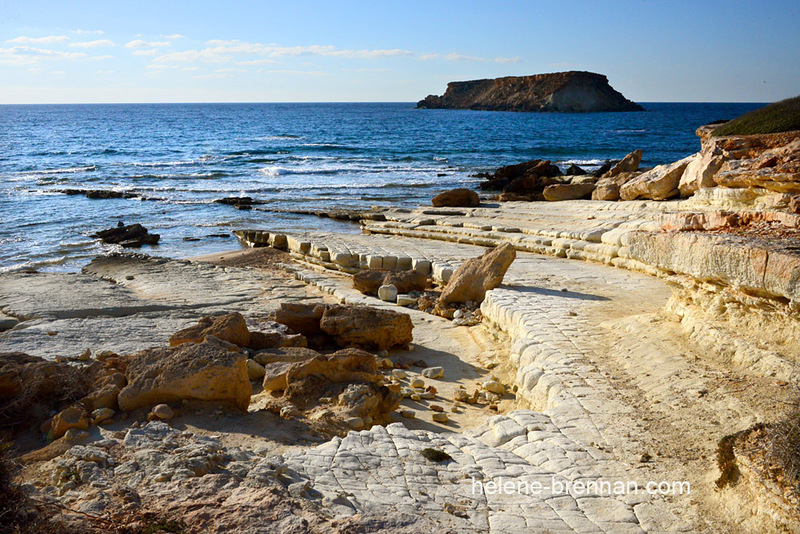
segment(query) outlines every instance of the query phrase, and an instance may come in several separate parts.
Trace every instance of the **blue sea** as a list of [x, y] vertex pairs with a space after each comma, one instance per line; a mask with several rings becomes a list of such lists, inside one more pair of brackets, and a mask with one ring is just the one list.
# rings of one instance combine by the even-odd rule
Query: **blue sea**
[[[90, 237], [93, 232], [118, 224], [139, 222], [162, 237], [159, 246], [142, 248], [143, 252], [171, 257], [188, 257], [237, 248], [234, 238], [208, 237], [246, 227], [300, 231], [323, 229], [358, 232], [357, 225], [285, 212], [328, 207], [413, 206], [427, 204], [436, 193], [454, 187], [473, 187], [480, 181], [470, 175], [532, 158], [549, 159], [564, 168], [574, 162], [589, 170], [638, 148], [644, 150], [643, 167], [674, 161], [699, 150], [696, 127], [717, 119], [731, 119], [762, 104], [700, 103], [642, 103], [647, 112], [578, 114], [486, 112], [451, 110], [415, 110], [412, 103], [332, 103], [322, 104], [0, 105], [0, 271], [27, 269], [77, 271], [92, 257], [114, 249]], [[70, 188], [124, 191], [150, 198], [94, 200], [58, 192]], [[249, 196], [265, 203], [243, 212], [213, 200], [230, 196]]]

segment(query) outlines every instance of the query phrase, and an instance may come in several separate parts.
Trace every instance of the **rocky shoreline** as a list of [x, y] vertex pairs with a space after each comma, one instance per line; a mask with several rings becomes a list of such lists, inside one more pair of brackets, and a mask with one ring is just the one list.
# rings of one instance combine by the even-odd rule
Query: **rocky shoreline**
[[[13, 439], [24, 496], [40, 508], [39, 517], [57, 517], [78, 532], [153, 532], [160, 523], [181, 532], [610, 532], [798, 532], [796, 488], [777, 469], [770, 452], [786, 435], [787, 407], [797, 403], [795, 370], [800, 352], [800, 270], [796, 133], [715, 138], [701, 127], [702, 151], [684, 161], [641, 172], [637, 152], [591, 176], [575, 168], [565, 177], [547, 161], [529, 162], [495, 172], [488, 181], [500, 197], [460, 190], [438, 197], [430, 208], [314, 213], [359, 222], [362, 234], [311, 233], [291, 234], [255, 228], [236, 233], [248, 250], [185, 261], [129, 253], [98, 257], [77, 274], [7, 273], [0, 276], [0, 413], [4, 435]], [[586, 494], [577, 485], [604, 482], [686, 482], [690, 492]], [[476, 493], [473, 488], [500, 480], [544, 487], [538, 494]], [[615, 187], [622, 200], [588, 198]]]

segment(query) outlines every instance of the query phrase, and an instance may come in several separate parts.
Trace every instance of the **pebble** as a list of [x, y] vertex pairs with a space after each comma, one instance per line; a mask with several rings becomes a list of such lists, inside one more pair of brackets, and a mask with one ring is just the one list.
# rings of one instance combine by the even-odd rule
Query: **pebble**
[[432, 420], [436, 422], [443, 423], [449, 422], [449, 418], [446, 413], [438, 413], [438, 412], [432, 414]]
[[285, 419], [289, 419], [300, 415], [299, 410], [294, 406], [283, 406], [280, 411], [280, 417]]
[[363, 429], [365, 425], [364, 420], [360, 417], [351, 417], [344, 420], [345, 424], [350, 428], [354, 430], [359, 430]]
[[419, 394], [420, 398], [423, 399], [432, 399], [436, 396], [434, 392], [430, 391], [426, 391], [424, 392]]
[[173, 418], [175, 414], [173, 410], [166, 404], [158, 404], [151, 409], [151, 414], [161, 420], [169, 420]]
[[435, 404], [431, 404], [430, 407], [431, 410], [435, 412], [443, 412], [445, 411], [443, 407], [441, 405]]
[[417, 303], [417, 299], [405, 294], [398, 294], [396, 301], [397, 305], [402, 306], [409, 306]]
[[97, 425], [112, 419], [116, 412], [112, 409], [108, 408], [100, 408], [93, 411], [91, 415], [93, 424]]
[[407, 378], [407, 374], [404, 370], [398, 369], [393, 369], [392, 372], [392, 377], [396, 379], [401, 380]]
[[416, 418], [416, 413], [410, 410], [402, 410], [399, 412], [402, 417], [412, 419]]
[[266, 373], [265, 369], [262, 365], [251, 359], [247, 359], [247, 367], [248, 375], [250, 380], [256, 380], [260, 379], [264, 377]]
[[415, 401], [419, 401], [423, 398], [420, 395], [415, 393], [415, 394], [410, 395], [410, 399]]
[[498, 382], [494, 380], [489, 380], [483, 383], [483, 387], [488, 391], [496, 394], [501, 395], [505, 394], [505, 386]]
[[418, 378], [413, 378], [410, 382], [410, 386], [413, 388], [420, 388], [424, 387], [425, 383], [423, 379], [416, 377]]
[[382, 358], [379, 362], [379, 367], [383, 369], [390, 369], [394, 368], [394, 363], [388, 358]]
[[467, 402], [470, 400], [470, 396], [468, 392], [466, 390], [462, 389], [457, 389], [459, 390], [456, 390], [453, 397], [455, 401], [458, 401]]
[[453, 317], [454, 319], [458, 319], [462, 318], [465, 314], [465, 312], [464, 311], [459, 309], [454, 312]]
[[442, 367], [430, 367], [423, 370], [422, 373], [423, 376], [430, 379], [437, 379], [443, 377], [444, 372]]

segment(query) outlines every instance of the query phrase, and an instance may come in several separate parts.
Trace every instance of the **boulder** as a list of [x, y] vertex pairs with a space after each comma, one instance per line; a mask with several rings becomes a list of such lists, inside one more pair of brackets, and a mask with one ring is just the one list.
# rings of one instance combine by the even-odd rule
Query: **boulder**
[[708, 188], [717, 186], [714, 180], [715, 174], [719, 171], [724, 161], [721, 150], [717, 149], [716, 145], [712, 144], [703, 147], [700, 153], [695, 155], [687, 166], [682, 175], [679, 182], [679, 188], [681, 196], [686, 197], [690, 196], [701, 188]]
[[159, 348], [146, 350], [128, 357], [126, 372], [127, 383], [118, 396], [119, 408], [125, 411], [131, 411], [143, 407], [186, 400], [227, 402], [245, 411], [249, 404], [251, 391], [245, 355], [231, 351], [231, 345], [212, 337], [201, 343], [187, 343], [174, 348]]
[[589, 198], [596, 187], [593, 183], [578, 183], [576, 184], [558, 184], [545, 187], [543, 193], [545, 200], [552, 201], [572, 200]]
[[388, 271], [377, 269], [365, 269], [358, 272], [353, 275], [353, 287], [364, 294], [373, 295], [377, 295], [378, 288], [383, 285]]
[[256, 362], [262, 365], [266, 365], [278, 362], [296, 362], [308, 360], [320, 355], [320, 353], [312, 349], [300, 347], [286, 347], [261, 351], [254, 355], [253, 358]]
[[275, 321], [287, 326], [296, 333], [302, 334], [305, 336], [316, 336], [321, 335], [320, 322], [327, 305], [317, 304], [281, 303], [279, 308], [275, 313]]
[[588, 173], [583, 169], [575, 164], [571, 164], [567, 169], [565, 173], [566, 175], [577, 176], [581, 175], [585, 175]]
[[596, 188], [592, 194], [592, 200], [604, 200], [611, 201], [620, 199], [619, 191], [621, 187], [641, 174], [642, 173], [638, 172], [627, 172], [621, 173], [613, 177], [602, 178], [596, 182]]
[[471, 190], [466, 188], [458, 188], [443, 192], [435, 196], [432, 200], [433, 207], [476, 207], [481, 203], [477, 192]]
[[603, 175], [604, 178], [610, 178], [625, 172], [633, 172], [637, 170], [642, 158], [642, 150], [635, 150], [627, 155]]
[[594, 177], [599, 178], [603, 177], [613, 167], [620, 161], [618, 160], [610, 160], [603, 164], [596, 170], [592, 173]]
[[203, 317], [196, 325], [180, 331], [170, 337], [170, 346], [176, 346], [186, 343], [199, 343], [206, 340], [209, 335], [241, 347], [248, 347], [251, 342], [251, 336], [244, 318], [240, 313], [234, 312], [214, 319], [210, 317]]
[[73, 405], [63, 410], [54, 416], [43, 428], [49, 440], [57, 439], [63, 436], [69, 429], [87, 430], [89, 426], [89, 415], [84, 407], [80, 405]]
[[415, 270], [410, 270], [406, 271], [402, 271], [390, 272], [385, 275], [383, 282], [386, 285], [394, 285], [397, 289], [398, 293], [408, 293], [414, 291], [424, 291], [428, 284], [428, 276], [423, 272]]
[[362, 306], [329, 306], [324, 312], [320, 325], [323, 332], [333, 337], [340, 346], [354, 346], [373, 350], [387, 350], [391, 348], [407, 346], [412, 340], [413, 325], [409, 315], [391, 310], [386, 310]]
[[452, 303], [464, 303], [470, 301], [478, 303], [483, 301], [487, 291], [500, 285], [506, 272], [516, 257], [516, 251], [510, 244], [506, 243], [498, 247], [488, 250], [479, 257], [470, 259], [465, 262], [455, 271], [441, 295], [438, 304], [445, 305]]
[[273, 362], [266, 365], [263, 386], [266, 391], [285, 391], [294, 383], [312, 376], [327, 382], [369, 382], [378, 383], [382, 382], [382, 376], [378, 371], [378, 364], [373, 354], [357, 349], [344, 349], [329, 355], [317, 354], [311, 358], [300, 361], [293, 361]]
[[641, 198], [656, 200], [663, 200], [678, 196], [679, 192], [678, 187], [681, 177], [694, 155], [670, 164], [660, 165], [640, 175], [627, 183], [620, 188], [620, 197], [624, 200], [633, 200]]
[[620, 199], [619, 191], [620, 187], [614, 182], [609, 182], [602, 184], [598, 184], [592, 193], [591, 200], [611, 201], [615, 201]]
[[286, 338], [291, 336], [285, 336], [280, 332], [275, 331], [271, 332], [262, 332], [254, 331], [250, 333], [250, 340], [248, 347], [254, 350], [259, 350], [275, 348], [282, 346], [286, 342]]
[[118, 244], [125, 248], [134, 247], [140, 247], [144, 245], [156, 245], [160, 238], [160, 234], [150, 234], [147, 229], [140, 224], [134, 224], [127, 227], [121, 220], [117, 227], [108, 229], [94, 233], [91, 237], [98, 238], [105, 243], [114, 244]]

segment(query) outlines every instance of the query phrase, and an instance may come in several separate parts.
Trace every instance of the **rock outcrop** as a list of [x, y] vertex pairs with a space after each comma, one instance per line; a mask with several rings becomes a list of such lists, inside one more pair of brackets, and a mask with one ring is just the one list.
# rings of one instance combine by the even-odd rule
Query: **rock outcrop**
[[129, 357], [126, 371], [127, 383], [118, 396], [119, 409], [127, 411], [163, 403], [190, 400], [226, 402], [246, 411], [250, 401], [251, 389], [245, 356], [233, 345], [213, 338], [200, 343], [186, 343], [175, 348], [158, 348], [143, 351]]
[[642, 107], [626, 98], [609, 85], [607, 77], [601, 74], [579, 71], [564, 72], [517, 77], [508, 77], [458, 82], [450, 82], [443, 96], [430, 95], [416, 104], [418, 109], [464, 109], [496, 111], [543, 112], [643, 111]]
[[506, 272], [516, 257], [516, 252], [513, 246], [507, 243], [488, 251], [479, 257], [468, 260], [461, 265], [454, 273], [441, 295], [439, 302], [444, 305], [453, 303], [482, 302], [487, 291], [495, 288], [501, 284]]

